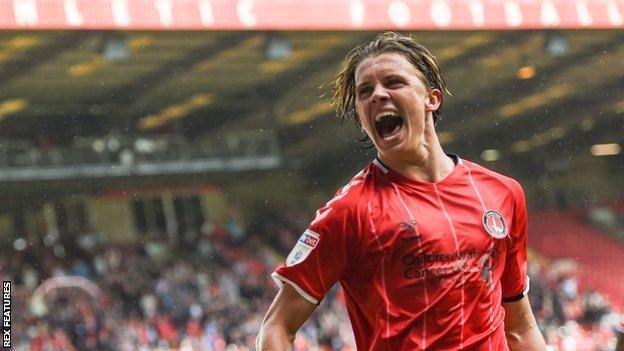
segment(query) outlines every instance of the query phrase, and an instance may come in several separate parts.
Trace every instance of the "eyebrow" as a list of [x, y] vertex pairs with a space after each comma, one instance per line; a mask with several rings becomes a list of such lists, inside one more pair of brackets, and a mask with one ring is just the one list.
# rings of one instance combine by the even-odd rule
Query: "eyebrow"
[[405, 80], [405, 79], [402, 75], [396, 74], [391, 74], [385, 77], [384, 76], [384, 80], [398, 79]]
[[[383, 81], [391, 80], [394, 79], [398, 79], [405, 80], [406, 78], [399, 74], [393, 73], [387, 76], [383, 77]], [[355, 90], [359, 89], [364, 86], [370, 85], [371, 84], [365, 81], [357, 85], [356, 84]]]

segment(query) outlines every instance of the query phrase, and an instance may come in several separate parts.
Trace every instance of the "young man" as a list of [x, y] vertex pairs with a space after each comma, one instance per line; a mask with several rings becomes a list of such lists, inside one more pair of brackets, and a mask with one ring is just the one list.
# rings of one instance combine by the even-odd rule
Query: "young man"
[[272, 276], [281, 287], [263, 322], [257, 341], [259, 350], [286, 350], [291, 348], [297, 331], [313, 312], [328, 290], [338, 281], [343, 287], [358, 350], [545, 350], [545, 343], [538, 330], [526, 296], [528, 290], [526, 242], [527, 228], [526, 208], [522, 189], [516, 181], [442, 151], [435, 129], [446, 86], [436, 61], [426, 48], [407, 37], [393, 33], [383, 33], [370, 43], [357, 47], [348, 54], [334, 83], [333, 101], [342, 118], [352, 118], [361, 126], [376, 148], [378, 157], [338, 192], [334, 198], [321, 208], [282, 266]]

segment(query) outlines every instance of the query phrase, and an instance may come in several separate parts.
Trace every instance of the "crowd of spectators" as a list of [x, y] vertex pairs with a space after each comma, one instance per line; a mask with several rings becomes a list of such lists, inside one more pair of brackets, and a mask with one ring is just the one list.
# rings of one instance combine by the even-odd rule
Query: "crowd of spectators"
[[[259, 325], [277, 289], [269, 276], [297, 239], [300, 228], [269, 221], [263, 225], [245, 225], [236, 219], [221, 224], [207, 223], [193, 242], [177, 245], [147, 239], [139, 243], [119, 245], [102, 244], [96, 234], [66, 235], [64, 240], [30, 239], [27, 246], [0, 257], [1, 278], [13, 281], [13, 345], [16, 350], [48, 351], [65, 350], [207, 350], [252, 350]], [[530, 267], [531, 283], [530, 297], [540, 328], [552, 350], [613, 350], [615, 343], [614, 327], [619, 317], [605, 298], [595, 291], [579, 291], [573, 271], [536, 259]], [[341, 290], [335, 287], [323, 301], [314, 315], [301, 330], [295, 342], [295, 350], [356, 350]], [[57, 277], [76, 277], [93, 283], [99, 288], [95, 292], [78, 284], [54, 284]], [[40, 286], [45, 280], [48, 288], [40, 297]], [[266, 229], [271, 231], [270, 241]]]
[[597, 351], [614, 350], [619, 326], [624, 320], [618, 310], [600, 292], [585, 288], [581, 289], [576, 273], [578, 268], [573, 260], [561, 260], [550, 262], [535, 256], [530, 265], [530, 285], [529, 298], [536, 318], [541, 331], [552, 350], [571, 351], [580, 350]]

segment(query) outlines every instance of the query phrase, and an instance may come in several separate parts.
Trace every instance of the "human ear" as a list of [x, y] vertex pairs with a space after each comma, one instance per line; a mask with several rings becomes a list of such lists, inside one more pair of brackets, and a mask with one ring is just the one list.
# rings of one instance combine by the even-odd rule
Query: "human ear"
[[433, 88], [429, 91], [426, 98], [425, 99], [425, 110], [428, 111], [434, 111], [438, 110], [441, 105], [442, 101], [442, 92], [438, 89]]

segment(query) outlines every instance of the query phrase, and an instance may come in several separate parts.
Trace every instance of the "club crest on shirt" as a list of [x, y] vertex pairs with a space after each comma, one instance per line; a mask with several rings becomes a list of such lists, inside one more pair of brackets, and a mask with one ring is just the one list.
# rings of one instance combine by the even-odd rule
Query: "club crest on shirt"
[[301, 236], [290, 253], [289, 254], [286, 259], [286, 266], [290, 267], [291, 266], [298, 264], [302, 262], [308, 257], [310, 253], [317, 245], [319, 241], [319, 235], [311, 230], [306, 230]]
[[508, 235], [508, 228], [505, 220], [501, 213], [495, 210], [488, 210], [483, 214], [482, 221], [483, 225], [486, 231], [493, 237], [497, 239], [502, 239]]

